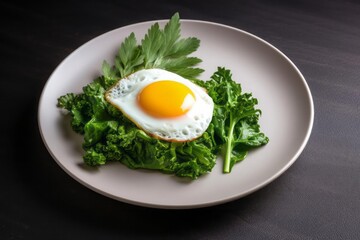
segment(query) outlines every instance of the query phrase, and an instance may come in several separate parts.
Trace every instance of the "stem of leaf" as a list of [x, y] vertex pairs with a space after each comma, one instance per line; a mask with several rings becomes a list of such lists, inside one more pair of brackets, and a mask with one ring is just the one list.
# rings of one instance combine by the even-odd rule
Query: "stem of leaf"
[[231, 169], [230, 170], [231, 156], [232, 150], [233, 134], [234, 128], [236, 124], [236, 121], [233, 121], [233, 118], [231, 113], [230, 116], [230, 125], [227, 140], [226, 150], [224, 163], [223, 170], [224, 173], [230, 173]]

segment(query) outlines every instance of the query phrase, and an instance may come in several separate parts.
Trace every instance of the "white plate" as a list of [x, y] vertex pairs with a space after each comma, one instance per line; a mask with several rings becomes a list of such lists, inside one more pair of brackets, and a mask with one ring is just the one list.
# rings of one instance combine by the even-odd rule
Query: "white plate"
[[[291, 166], [305, 147], [311, 132], [314, 114], [312, 97], [308, 85], [299, 70], [284, 54], [265, 41], [251, 34], [235, 28], [215, 23], [191, 20], [181, 20], [182, 37], [194, 36], [201, 40], [200, 47], [195, 55], [204, 60], [200, 66], [206, 70], [201, 79], [208, 79], [220, 65], [232, 70], [233, 78], [240, 82], [245, 92], [251, 92], [259, 101], [259, 107], [263, 113], [260, 120], [261, 130], [271, 139], [268, 144], [251, 152], [245, 160], [235, 165], [231, 174], [222, 174], [222, 160], [218, 159], [217, 163], [212, 172], [194, 181], [188, 181], [154, 171], [132, 170], [119, 163], [113, 163], [94, 169], [84, 166], [82, 159], [82, 137], [73, 133], [70, 127], [69, 119], [66, 119], [56, 105], [58, 97], [70, 92], [80, 93], [82, 87], [101, 74], [101, 66], [104, 59], [112, 63], [122, 40], [134, 31], [139, 42], [147, 30], [155, 21], [140, 23], [120, 28], [104, 34], [88, 42], [69, 55], [55, 70], [48, 80], [43, 90], [39, 105], [38, 119], [40, 131], [44, 142], [51, 155], [66, 172], [82, 184], [99, 193], [124, 202], [144, 206], [160, 208], [192, 208], [209, 206], [237, 199], [255, 191], [271, 182]], [[156, 21], [163, 25], [167, 20]]]

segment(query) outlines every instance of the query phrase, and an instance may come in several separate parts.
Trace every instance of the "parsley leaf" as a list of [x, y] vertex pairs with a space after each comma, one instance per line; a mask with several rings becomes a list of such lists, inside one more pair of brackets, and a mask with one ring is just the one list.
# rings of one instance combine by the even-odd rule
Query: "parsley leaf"
[[122, 77], [126, 76], [130, 74], [138, 68], [140, 68], [143, 63], [144, 59], [144, 56], [142, 55], [140, 46], [137, 45], [136, 39], [134, 33], [131, 33], [129, 37], [125, 39], [121, 46], [119, 50], [119, 54], [117, 55], [115, 59], [115, 63], [117, 68], [120, 72], [120, 76]]
[[191, 80], [195, 80], [197, 76], [205, 70], [194, 67], [202, 61], [202, 60], [196, 57], [189, 57], [189, 55], [197, 50], [200, 44], [200, 40], [194, 37], [184, 38], [180, 38], [180, 21], [179, 14], [176, 12], [162, 30], [157, 22], [149, 28], [140, 45], [138, 45], [134, 32], [123, 41], [115, 58], [115, 66], [111, 67], [105, 60], [102, 68], [104, 77], [105, 77], [106, 86], [110, 86], [118, 80], [131, 74], [132, 73], [141, 69], [158, 68], [164, 69], [173, 72]]
[[200, 58], [186, 56], [197, 50], [200, 44], [200, 40], [196, 38], [192, 37], [184, 39], [180, 39], [180, 29], [179, 14], [175, 14], [165, 26], [163, 31], [160, 29], [158, 24], [153, 25], [145, 36], [142, 42], [142, 47], [145, 58], [145, 68], [160, 68], [177, 73], [178, 74], [191, 79], [200, 74], [204, 70], [197, 68], [191, 68], [201, 62]]
[[102, 67], [103, 75], [105, 79], [106, 86], [107, 88], [114, 84], [118, 80], [142, 68], [143, 68], [144, 58], [141, 48], [137, 43], [136, 38], [134, 33], [131, 33], [122, 43], [119, 49], [118, 53], [115, 58], [115, 66], [111, 68], [110, 64], [104, 61]]

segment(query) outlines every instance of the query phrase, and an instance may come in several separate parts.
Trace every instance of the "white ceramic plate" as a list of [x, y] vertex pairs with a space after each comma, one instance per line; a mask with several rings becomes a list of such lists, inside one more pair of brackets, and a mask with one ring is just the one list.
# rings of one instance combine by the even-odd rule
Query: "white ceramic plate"
[[[303, 150], [308, 140], [312, 128], [314, 111], [312, 98], [308, 85], [300, 72], [288, 58], [273, 46], [256, 36], [235, 28], [215, 23], [190, 20], [181, 20], [182, 37], [194, 36], [201, 40], [201, 45], [195, 55], [204, 60], [200, 66], [206, 70], [200, 79], [208, 79], [220, 65], [232, 70], [233, 78], [240, 82], [245, 92], [252, 92], [254, 97], [258, 98], [263, 114], [260, 120], [261, 129], [270, 139], [269, 144], [251, 152], [243, 162], [236, 164], [230, 174], [222, 174], [222, 160], [218, 159], [217, 163], [212, 172], [194, 181], [185, 181], [176, 177], [153, 171], [139, 170], [132, 170], [119, 163], [113, 163], [94, 169], [86, 167], [82, 160], [82, 137], [72, 132], [69, 121], [56, 106], [58, 96], [71, 92], [79, 93], [82, 87], [101, 74], [101, 66], [104, 59], [112, 63], [121, 42], [132, 32], [136, 34], [138, 41], [142, 39], [147, 30], [155, 21], [140, 23], [120, 28], [104, 34], [88, 42], [69, 55], [55, 70], [46, 83], [40, 100], [38, 116], [40, 131], [45, 144], [51, 155], [65, 171], [82, 184], [99, 193], [124, 202], [144, 206], [160, 208], [194, 208], [214, 205], [237, 199], [255, 191], [271, 182], [291, 166]], [[167, 20], [158, 21], [162, 26]]]

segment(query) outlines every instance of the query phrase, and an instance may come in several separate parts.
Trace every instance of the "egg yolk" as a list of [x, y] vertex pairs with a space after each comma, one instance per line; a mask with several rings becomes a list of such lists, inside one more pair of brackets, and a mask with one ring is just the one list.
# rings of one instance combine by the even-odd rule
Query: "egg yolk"
[[184, 114], [191, 109], [192, 106], [195, 102], [195, 97], [194, 93], [190, 89], [190, 88], [181, 83], [173, 81], [167, 80], [162, 80], [150, 84], [143, 88], [141, 92], [137, 95], [137, 100], [142, 109], [149, 114], [155, 117], [161, 118], [176, 117], [180, 116]]

